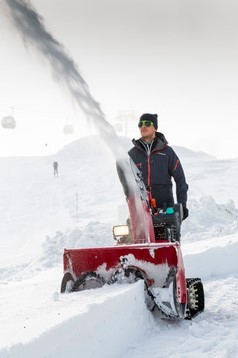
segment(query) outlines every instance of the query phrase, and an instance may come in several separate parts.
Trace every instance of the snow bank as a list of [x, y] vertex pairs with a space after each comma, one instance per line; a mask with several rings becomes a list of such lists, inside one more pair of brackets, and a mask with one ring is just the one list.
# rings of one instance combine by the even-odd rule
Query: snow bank
[[101, 223], [96, 221], [92, 221], [84, 227], [80, 228], [79, 227], [71, 229], [69, 229], [65, 232], [58, 231], [55, 235], [51, 236], [47, 236], [45, 241], [42, 245], [42, 255], [38, 263], [41, 264], [45, 267], [51, 267], [61, 262], [64, 249], [65, 248], [91, 247], [110, 246], [114, 244], [114, 241], [112, 235], [112, 226], [106, 223]]
[[227, 275], [234, 274], [238, 272], [238, 262], [237, 258], [238, 246], [238, 234], [235, 235], [222, 238], [221, 239], [217, 238], [207, 241], [204, 246], [200, 246], [200, 250], [198, 249], [196, 250], [196, 243], [189, 245], [191, 249], [191, 254], [188, 253], [189, 248], [187, 246], [186, 250], [187, 254], [184, 254], [184, 263], [186, 270], [186, 277], [194, 277], [209, 278]]
[[[138, 282], [132, 285], [128, 285], [108, 287], [104, 287], [99, 291], [105, 295], [98, 298], [98, 303], [93, 304], [89, 303], [87, 309], [78, 313], [75, 309], [74, 316], [57, 325], [29, 342], [24, 344], [20, 343], [4, 349], [0, 350], [0, 354], [1, 358], [7, 358], [56, 357], [96, 357], [121, 357], [128, 346], [137, 341], [138, 337], [146, 333], [148, 329], [152, 329], [154, 323], [150, 312], [146, 309], [144, 301], [144, 286], [143, 282]], [[83, 293], [75, 293], [67, 296], [78, 296], [78, 304], [80, 307], [80, 295]]]
[[[216, 238], [234, 234], [238, 231], [238, 211], [235, 206], [233, 201], [231, 200], [224, 204], [218, 204], [212, 197], [208, 196], [209, 197], [203, 197], [198, 200], [193, 199], [189, 201], [189, 206], [190, 214], [189, 219], [183, 222], [182, 227], [182, 243], [195, 243], [198, 241], [204, 241], [210, 238]], [[58, 231], [54, 236], [47, 236], [46, 240], [42, 245], [42, 256], [36, 263], [37, 266], [51, 267], [62, 262], [62, 255], [64, 248], [93, 247], [102, 247], [115, 245], [112, 236], [112, 228], [111, 224], [92, 221], [84, 227], [72, 229], [69, 229], [65, 232]]]
[[[238, 212], [232, 200], [224, 204], [218, 204], [211, 196], [203, 197], [198, 200], [193, 199], [189, 201], [190, 214], [189, 219], [183, 222], [182, 227], [182, 240], [181, 240], [183, 253], [190, 253], [186, 248], [188, 246], [193, 255], [199, 242], [199, 255], [195, 255], [191, 258], [186, 257], [189, 275], [205, 277], [224, 273], [232, 273], [237, 267], [233, 251], [238, 243], [234, 242], [230, 246], [230, 241], [238, 230]], [[65, 231], [58, 231], [52, 236], [48, 235], [42, 245], [42, 251], [39, 257], [24, 267], [24, 275], [47, 268], [62, 265], [62, 261], [64, 248], [95, 247], [102, 247], [114, 245], [112, 230], [112, 225], [108, 223], [104, 223], [96, 221], [91, 221], [87, 225], [73, 228], [69, 228]], [[18, 275], [20, 280], [22, 269], [17, 276], [18, 266], [11, 269], [8, 267], [1, 272], [0, 278], [11, 280], [11, 276], [16, 279]], [[226, 249], [230, 258], [229, 263], [224, 269], [220, 264], [220, 258], [222, 255], [224, 245], [228, 245]], [[211, 247], [211, 251], [206, 253], [200, 253], [209, 247]], [[209, 267], [204, 263], [209, 262]], [[203, 263], [201, 264], [201, 255]], [[23, 268], [22, 264], [19, 268]]]
[[232, 234], [238, 231], [238, 211], [233, 201], [231, 200], [223, 204], [218, 204], [212, 196], [202, 196], [199, 200], [193, 199], [189, 200], [188, 205], [190, 214], [188, 219], [182, 223], [182, 237], [184, 242], [193, 242], [199, 240], [204, 240], [208, 238], [215, 237], [220, 237], [226, 235]]

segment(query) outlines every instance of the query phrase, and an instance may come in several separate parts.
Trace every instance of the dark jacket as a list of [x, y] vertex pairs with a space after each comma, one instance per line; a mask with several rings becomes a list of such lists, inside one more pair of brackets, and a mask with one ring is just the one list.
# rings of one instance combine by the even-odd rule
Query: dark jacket
[[184, 172], [182, 166], [178, 157], [172, 148], [169, 146], [167, 141], [162, 133], [156, 131], [156, 136], [150, 147], [141, 139], [137, 140], [133, 139], [134, 146], [128, 153], [141, 172], [146, 185], [151, 189], [152, 196], [156, 201], [156, 207], [163, 208], [173, 206], [174, 202], [172, 184], [172, 176], [176, 184], [176, 190], [177, 202], [186, 206], [188, 186], [186, 182]]

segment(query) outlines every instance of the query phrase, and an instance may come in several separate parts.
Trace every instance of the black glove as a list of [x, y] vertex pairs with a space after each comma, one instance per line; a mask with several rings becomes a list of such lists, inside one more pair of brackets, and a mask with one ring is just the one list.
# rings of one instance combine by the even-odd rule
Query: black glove
[[183, 204], [182, 206], [183, 208], [183, 220], [185, 220], [189, 215], [189, 211], [186, 206], [186, 205]]

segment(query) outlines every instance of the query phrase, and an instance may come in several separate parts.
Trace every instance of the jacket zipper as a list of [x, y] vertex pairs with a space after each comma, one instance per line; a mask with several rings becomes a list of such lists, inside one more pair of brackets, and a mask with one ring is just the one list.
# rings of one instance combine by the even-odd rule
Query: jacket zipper
[[151, 173], [150, 164], [150, 154], [147, 154], [147, 165], [148, 175], [147, 184], [150, 190], [150, 185], [151, 181], [150, 178]]

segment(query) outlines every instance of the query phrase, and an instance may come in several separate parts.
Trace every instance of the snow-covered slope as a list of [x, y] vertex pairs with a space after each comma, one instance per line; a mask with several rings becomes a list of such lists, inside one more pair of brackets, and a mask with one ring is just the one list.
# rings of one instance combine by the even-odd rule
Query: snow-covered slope
[[[183, 163], [189, 186], [189, 202], [190, 216], [182, 225], [182, 247], [187, 276], [202, 276], [206, 298], [206, 311], [190, 322], [169, 323], [151, 315], [144, 306], [143, 288], [141, 284], [116, 286], [62, 296], [59, 291], [62, 274], [62, 256], [64, 247], [113, 245], [112, 225], [123, 222], [127, 215], [123, 191], [118, 180], [113, 156], [107, 146], [97, 136], [84, 138], [69, 145], [51, 157], [0, 158], [2, 173], [0, 179], [0, 210], [2, 218], [0, 228], [0, 308], [1, 316], [0, 357], [78, 357], [171, 357], [234, 357], [238, 355], [238, 318], [237, 311], [238, 263], [236, 256], [238, 245], [238, 226], [237, 222], [238, 188], [234, 185], [238, 170], [238, 160], [221, 161], [201, 153], [195, 153], [185, 148], [174, 147]], [[59, 161], [59, 177], [53, 177], [53, 160]], [[122, 138], [123, 145], [128, 149], [131, 145], [128, 139]]]

